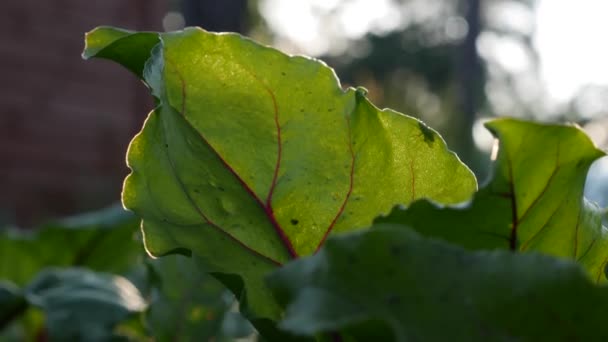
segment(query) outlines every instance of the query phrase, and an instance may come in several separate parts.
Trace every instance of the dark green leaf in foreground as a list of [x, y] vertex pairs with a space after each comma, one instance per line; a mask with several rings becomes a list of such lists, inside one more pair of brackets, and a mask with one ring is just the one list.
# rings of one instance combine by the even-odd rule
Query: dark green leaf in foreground
[[425, 235], [437, 237], [474, 249], [508, 248], [519, 251], [532, 250], [573, 259], [581, 263], [590, 273], [595, 282], [606, 282], [604, 271], [608, 257], [608, 229], [602, 226], [602, 210], [584, 198], [583, 193], [586, 175], [591, 163], [605, 154], [596, 148], [582, 130], [572, 126], [538, 124], [510, 119], [498, 119], [486, 125], [500, 141], [499, 150], [492, 180], [478, 192], [470, 203], [459, 207], [445, 207], [426, 201], [418, 201], [406, 209], [396, 208], [388, 217], [378, 219], [379, 222], [391, 222], [405, 224]]
[[46, 324], [50, 337], [54, 340], [100, 340], [113, 336], [113, 327], [133, 314], [141, 312], [145, 309], [146, 305], [139, 292], [128, 280], [122, 277], [103, 273], [96, 273], [89, 270], [77, 268], [69, 269], [51, 269], [41, 272], [31, 284], [26, 288], [26, 298], [30, 304], [41, 308], [46, 313]]
[[313, 335], [319, 332], [340, 331], [343, 337], [352, 337], [356, 340], [401, 341], [601, 341], [608, 339], [608, 326], [605, 322], [605, 309], [608, 305], [608, 289], [592, 284], [579, 266], [569, 261], [538, 254], [515, 254], [505, 250], [471, 252], [453, 245], [424, 238], [404, 226], [380, 224], [369, 230], [331, 238], [317, 255], [298, 260], [286, 265], [269, 277], [269, 284], [281, 301], [287, 305], [286, 316], [280, 327], [297, 334]]
[[[150, 35], [108, 28], [99, 28], [87, 34], [84, 58], [102, 57], [122, 64], [142, 77], [157, 100], [158, 106], [148, 117], [142, 130], [131, 143], [127, 161], [132, 171], [124, 185], [123, 204], [143, 218], [144, 237], [147, 250], [157, 256], [178, 251], [191, 251], [203, 260], [207, 268], [233, 289], [242, 288], [237, 293], [259, 317], [276, 319], [280, 311], [263, 284], [263, 275], [290, 259], [315, 252], [329, 234], [367, 227], [378, 214], [387, 212], [395, 205], [426, 197], [442, 203], [456, 203], [468, 199], [477, 186], [474, 176], [447, 148], [439, 135], [417, 120], [389, 110], [379, 110], [368, 101], [363, 90], [342, 90], [333, 71], [321, 62], [303, 57], [292, 57], [235, 34], [215, 34], [196, 29], [158, 35], [159, 44], [149, 50]], [[144, 66], [142, 51], [151, 56]]]

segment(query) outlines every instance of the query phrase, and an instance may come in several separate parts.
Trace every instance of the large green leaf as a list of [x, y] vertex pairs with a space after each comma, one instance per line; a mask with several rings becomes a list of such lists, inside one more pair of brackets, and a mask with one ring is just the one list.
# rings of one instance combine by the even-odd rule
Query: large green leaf
[[379, 224], [369, 230], [331, 238], [318, 254], [289, 263], [270, 276], [269, 283], [283, 303], [287, 304], [286, 316], [279, 326], [294, 333], [312, 336], [320, 332], [340, 332], [345, 339], [352, 338], [359, 341], [560, 341], [603, 341], [608, 339], [608, 327], [605, 323], [605, 311], [608, 306], [608, 289], [592, 284], [578, 265], [569, 261], [537, 254], [515, 254], [505, 250], [472, 252], [444, 242], [424, 238], [402, 225]]
[[[423, 196], [442, 203], [456, 203], [468, 199], [477, 186], [474, 176], [446, 147], [441, 137], [418, 120], [389, 110], [379, 110], [368, 101], [362, 88], [342, 90], [333, 71], [321, 62], [303, 57], [286, 55], [235, 34], [216, 34], [193, 28], [171, 33], [158, 34], [158, 46], [142, 51], [151, 40], [149, 35], [108, 28], [100, 28], [88, 33], [84, 58], [99, 57], [114, 60], [141, 75], [159, 104], [148, 117], [142, 130], [131, 143], [128, 153], [128, 165], [133, 170], [125, 182], [122, 203], [142, 217], [146, 249], [153, 255], [159, 256], [178, 251], [195, 254], [246, 303], [250, 317], [277, 319], [280, 311], [263, 283], [263, 275], [290, 259], [315, 252], [330, 234], [368, 227], [379, 213], [387, 213], [395, 204], [406, 204]], [[143, 63], [144, 51], [150, 58]]]
[[113, 206], [105, 209], [59, 220], [47, 224], [34, 231], [17, 230], [13, 229], [0, 230], [0, 280], [6, 280], [22, 286], [30, 282], [41, 269], [51, 266], [79, 266], [88, 267], [95, 270], [120, 273], [126, 271], [143, 252], [135, 236], [138, 228], [138, 220], [133, 214], [126, 211], [119, 206]]
[[128, 280], [122, 277], [103, 273], [96, 273], [83, 268], [61, 269], [50, 268], [41, 272], [26, 289], [26, 298], [30, 304], [42, 308], [46, 315], [46, 327], [52, 340], [85, 340], [94, 341], [107, 340], [114, 335], [114, 327], [131, 315], [141, 312], [146, 309], [146, 304], [139, 292]]
[[446, 207], [426, 201], [419, 201], [406, 208], [396, 208], [387, 218], [380, 218], [378, 222], [392, 222], [406, 224], [425, 235], [438, 237], [472, 249], [506, 248], [519, 251], [532, 250], [573, 259], [581, 263], [597, 283], [607, 281], [604, 272], [608, 258], [608, 229], [602, 226], [602, 210], [584, 198], [583, 193], [586, 175], [592, 162], [604, 155], [581, 130], [573, 126], [547, 125], [507, 119], [498, 119], [486, 125], [500, 141], [493, 179], [478, 192], [470, 203], [457, 207]]

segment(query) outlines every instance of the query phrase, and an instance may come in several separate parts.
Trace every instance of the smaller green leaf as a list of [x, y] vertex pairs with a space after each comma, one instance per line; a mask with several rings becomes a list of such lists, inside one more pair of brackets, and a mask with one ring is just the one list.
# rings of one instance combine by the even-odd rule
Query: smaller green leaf
[[594, 281], [605, 282], [604, 269], [608, 261], [608, 229], [602, 225], [603, 212], [597, 205], [586, 200], [583, 195], [586, 176], [591, 163], [605, 154], [597, 149], [587, 135], [579, 128], [569, 125], [555, 125], [535, 123], [512, 119], [496, 119], [486, 125], [499, 140], [500, 144], [491, 181], [480, 189], [471, 201], [459, 206], [444, 206], [425, 200], [415, 202], [408, 208], [395, 208], [389, 216], [379, 218], [375, 221], [404, 224], [427, 236], [437, 237], [470, 249], [487, 249], [500, 248], [518, 251], [535, 251], [576, 260], [586, 268]]
[[26, 289], [26, 298], [30, 304], [41, 308], [46, 313], [46, 326], [52, 339], [61, 340], [98, 340], [112, 336], [115, 325], [136, 313], [146, 310], [146, 304], [139, 292], [128, 280], [122, 277], [103, 273], [96, 273], [89, 270], [77, 268], [67, 269], [54, 269], [50, 268], [40, 273], [36, 278]]
[[82, 54], [83, 59], [88, 59], [93, 57], [110, 58], [119, 58], [124, 66], [139, 77], [143, 77], [143, 73], [144, 65], [150, 56], [149, 53], [155, 45], [159, 43], [159, 39], [158, 34], [154, 33], [144, 32], [136, 33], [132, 31], [107, 27], [99, 27], [94, 31], [86, 33], [85, 38], [85, 48]]
[[313, 336], [320, 332], [340, 331], [343, 337], [361, 341], [369, 340], [370, 336], [385, 336], [380, 340], [415, 341], [599, 341], [608, 339], [608, 326], [604, 321], [605, 310], [608, 305], [608, 289], [593, 285], [578, 265], [568, 261], [538, 254], [516, 254], [504, 250], [471, 252], [443, 242], [426, 239], [404, 226], [380, 224], [369, 230], [330, 239], [321, 251], [315, 255], [289, 263], [269, 277], [268, 282], [278, 299], [287, 306], [286, 316], [279, 326], [293, 333]]

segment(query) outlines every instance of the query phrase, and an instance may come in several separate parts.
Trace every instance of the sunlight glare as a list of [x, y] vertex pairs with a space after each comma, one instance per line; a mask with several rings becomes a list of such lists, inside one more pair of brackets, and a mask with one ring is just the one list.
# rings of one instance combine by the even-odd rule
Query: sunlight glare
[[605, 66], [608, 59], [608, 44], [605, 43], [608, 30], [608, 21], [605, 16], [608, 11], [608, 1], [598, 0], [581, 0], [577, 1], [555, 0], [540, 0], [536, 16], [538, 29], [535, 38], [535, 44], [539, 51], [541, 59], [541, 74], [551, 96], [556, 101], [566, 101], [573, 97], [580, 87], [590, 83], [608, 85], [608, 70]]

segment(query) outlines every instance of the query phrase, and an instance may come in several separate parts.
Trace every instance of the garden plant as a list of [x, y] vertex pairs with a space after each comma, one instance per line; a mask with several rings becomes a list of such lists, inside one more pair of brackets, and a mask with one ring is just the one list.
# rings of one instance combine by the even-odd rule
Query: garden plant
[[[317, 59], [288, 55], [233, 33], [210, 33], [196, 27], [169, 33], [135, 32], [103, 26], [88, 33], [83, 58], [104, 58], [121, 64], [145, 82], [156, 104], [130, 144], [126, 160], [131, 171], [123, 186], [122, 203], [132, 214], [116, 208], [51, 224], [32, 237], [6, 231], [0, 238], [0, 278], [11, 282], [0, 283], [0, 328], [9, 336], [91, 340], [124, 339], [130, 340], [228, 339], [252, 334], [267, 341], [312, 340], [345, 341], [587, 341], [608, 339], [608, 327], [602, 319], [608, 307], [608, 290], [605, 286], [608, 257], [608, 229], [601, 224], [606, 211], [583, 197], [584, 182], [591, 163], [604, 155], [578, 127], [499, 118], [485, 124], [496, 139], [491, 178], [479, 186], [472, 172], [447, 147], [441, 136], [418, 119], [372, 105], [364, 88], [342, 88], [333, 70]], [[244, 321], [234, 310], [237, 302]]]

